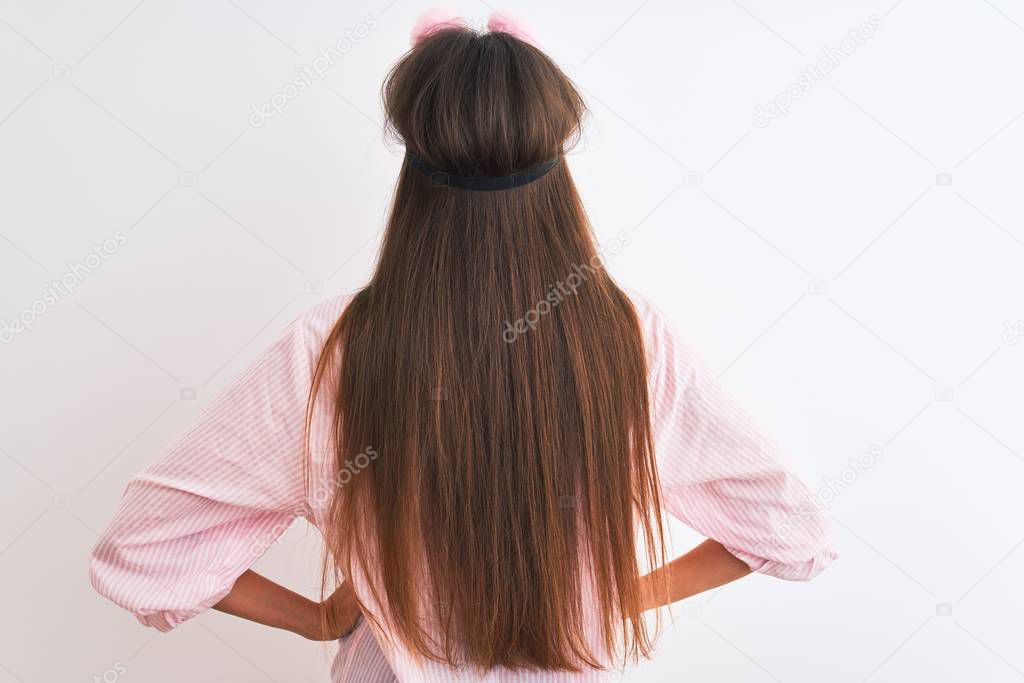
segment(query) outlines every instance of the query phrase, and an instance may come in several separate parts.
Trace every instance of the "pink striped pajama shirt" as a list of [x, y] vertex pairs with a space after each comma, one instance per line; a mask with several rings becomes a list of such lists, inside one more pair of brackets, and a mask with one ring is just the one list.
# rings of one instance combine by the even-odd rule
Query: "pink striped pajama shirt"
[[[165, 632], [214, 605], [229, 592], [234, 582], [300, 515], [320, 529], [333, 487], [346, 480], [334, 468], [328, 453], [329, 407], [318, 404], [312, 422], [313, 479], [308, 490], [304, 484], [303, 429], [311, 378], [324, 338], [351, 298], [347, 294], [324, 302], [299, 318], [215, 400], [193, 427], [148, 468], [130, 482], [115, 517], [93, 551], [89, 575], [96, 590], [135, 615], [144, 624]], [[780, 465], [776, 448], [754, 429], [744, 413], [719, 389], [703, 366], [645, 299], [630, 293], [642, 322], [650, 368], [649, 384], [657, 461], [667, 511], [700, 533], [721, 543], [755, 571], [789, 580], [809, 580], [835, 558], [825, 519], [805, 485]], [[331, 672], [334, 683], [503, 681], [608, 681], [610, 673], [554, 674], [494, 670], [482, 677], [436, 663], [419, 661], [365, 619], [353, 634], [342, 640]], [[363, 577], [351, 577], [356, 591], [374, 612]]]

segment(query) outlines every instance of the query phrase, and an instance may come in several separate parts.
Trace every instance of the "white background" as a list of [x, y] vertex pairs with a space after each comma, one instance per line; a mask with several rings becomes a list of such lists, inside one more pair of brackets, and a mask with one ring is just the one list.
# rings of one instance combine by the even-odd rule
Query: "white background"
[[[631, 675], [635, 681], [1016, 681], [1024, 679], [1020, 577], [1024, 572], [1022, 372], [1024, 357], [1024, 210], [1022, 188], [1024, 7], [1009, 0], [891, 0], [883, 2], [634, 2], [524, 2], [509, 8], [533, 22], [546, 49], [579, 82], [592, 108], [585, 139], [570, 161], [601, 241], [628, 230], [632, 243], [609, 263], [621, 281], [659, 302], [763, 427], [783, 445], [815, 490], [831, 479], [838, 494], [829, 504], [841, 559], [812, 584], [793, 584], [756, 576], [686, 603], [654, 660]], [[124, 484], [194, 420], [203, 406], [292, 319], [322, 298], [358, 287], [370, 272], [401, 151], [383, 144], [378, 89], [423, 5], [407, 0], [356, 3], [232, 0], [53, 2], [0, 1], [0, 321], [36, 317], [32, 329], [5, 337], [0, 349], [0, 613], [0, 683], [91, 681], [326, 681], [328, 648], [211, 612], [160, 636], [90, 591], [86, 573], [88, 551], [115, 508]], [[374, 26], [317, 82], [259, 127], [250, 125], [251, 105], [266, 102], [324, 47], [352, 35], [360, 23]], [[256, 568], [312, 596], [317, 587], [318, 549], [314, 532], [294, 527]], [[754, 125], [755, 105], [766, 104], [874, 14], [881, 26], [764, 128]], [[28, 313], [49, 287], [118, 230], [127, 241], [82, 278], [74, 292]], [[870, 468], [836, 485], [849, 461], [876, 445], [882, 454]], [[478, 25], [490, 11], [483, 2], [461, 4]], [[679, 550], [695, 539], [676, 533]]]

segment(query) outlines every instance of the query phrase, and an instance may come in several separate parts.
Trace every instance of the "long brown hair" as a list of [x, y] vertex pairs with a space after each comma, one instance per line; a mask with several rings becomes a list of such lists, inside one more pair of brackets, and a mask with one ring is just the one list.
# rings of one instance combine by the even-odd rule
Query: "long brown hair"
[[[640, 562], [656, 567], [664, 560], [660, 494], [650, 429], [645, 352], [636, 310], [602, 267], [586, 214], [564, 160], [536, 182], [508, 191], [468, 191], [440, 185], [406, 161], [402, 166], [379, 258], [371, 283], [355, 295], [328, 337], [314, 381], [313, 398], [331, 382], [334, 460], [339, 468], [370, 447], [375, 455], [332, 496], [325, 543], [339, 575], [363, 571], [388, 631], [416, 655], [461, 666], [570, 670], [602, 666], [613, 653], [648, 656], [653, 638], [640, 615]], [[388, 75], [382, 94], [390, 130], [408, 150], [431, 165], [461, 176], [499, 176], [520, 172], [561, 156], [579, 131], [585, 105], [571, 82], [542, 51], [508, 34], [453, 28], [434, 32], [404, 56]], [[587, 608], [599, 615], [599, 643], [587, 634]]]

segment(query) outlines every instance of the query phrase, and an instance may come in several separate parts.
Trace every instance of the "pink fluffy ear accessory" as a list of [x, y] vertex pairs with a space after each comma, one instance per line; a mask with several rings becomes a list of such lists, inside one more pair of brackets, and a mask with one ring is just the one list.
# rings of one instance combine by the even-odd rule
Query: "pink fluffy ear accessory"
[[527, 24], [519, 18], [502, 11], [494, 11], [490, 16], [488, 20], [487, 27], [489, 31], [506, 33], [515, 37], [536, 47], [538, 43], [535, 37], [535, 33]]
[[414, 47], [433, 32], [447, 28], [454, 28], [465, 27], [465, 21], [455, 10], [446, 7], [430, 8], [422, 13], [415, 24], [411, 32], [411, 45]]

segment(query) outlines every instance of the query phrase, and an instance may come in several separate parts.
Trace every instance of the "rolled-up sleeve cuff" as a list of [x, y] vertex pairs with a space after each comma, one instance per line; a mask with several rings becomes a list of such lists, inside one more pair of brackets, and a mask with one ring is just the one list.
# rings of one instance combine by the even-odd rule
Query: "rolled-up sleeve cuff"
[[729, 552], [744, 562], [755, 572], [781, 579], [793, 581], [808, 581], [816, 576], [838, 558], [838, 553], [831, 547], [825, 548], [805, 560], [797, 562], [785, 562], [767, 559], [755, 556], [738, 549], [726, 547]]
[[[90, 561], [89, 574], [91, 584], [97, 592], [131, 613], [142, 624], [162, 632], [167, 632], [209, 609], [223, 599], [233, 589], [236, 573], [244, 572], [244, 567], [237, 572], [232, 571], [225, 575], [211, 576], [205, 581], [191, 584], [191, 590], [187, 595], [183, 588], [181, 593], [173, 588], [173, 582], [169, 577], [159, 578], [151, 573], [148, 581], [140, 579], [139, 573], [127, 574], [115, 563], [102, 560], [95, 551]], [[130, 577], [134, 590], [130, 592], [122, 589]]]
[[183, 609], [149, 612], [132, 612], [138, 621], [145, 626], [154, 628], [161, 632], [169, 632], [181, 624], [208, 610], [223, 599], [233, 589], [233, 582], [231, 582], [210, 596], [194, 606]]

